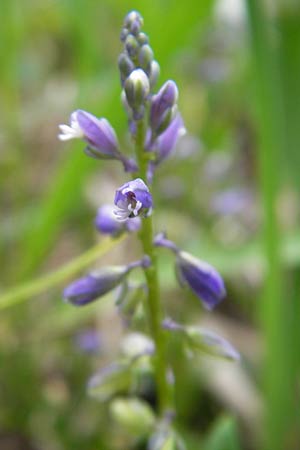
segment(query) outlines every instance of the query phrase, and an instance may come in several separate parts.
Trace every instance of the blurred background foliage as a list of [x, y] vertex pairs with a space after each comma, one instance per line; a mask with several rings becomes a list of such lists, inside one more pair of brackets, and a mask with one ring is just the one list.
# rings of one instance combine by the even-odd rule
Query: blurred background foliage
[[[1, 0], [0, 61], [0, 144], [1, 211], [0, 234], [1, 292], [55, 269], [91, 247], [98, 238], [93, 226], [96, 209], [103, 203], [112, 202], [114, 189], [125, 181], [123, 172], [113, 164], [90, 160], [83, 154], [81, 142], [63, 146], [56, 138], [58, 123], [65, 123], [72, 110], [81, 108], [108, 119], [117, 131], [125, 153], [130, 150], [126, 119], [121, 106], [119, 81], [116, 61], [120, 51], [119, 32], [125, 13], [137, 8], [144, 17], [144, 27], [161, 67], [160, 83], [172, 77], [181, 89], [179, 103], [189, 135], [182, 139], [173, 158], [158, 170], [155, 188], [156, 228], [169, 230], [170, 237], [197, 256], [215, 265], [226, 279], [228, 297], [215, 314], [204, 313], [195, 299], [177, 288], [169, 257], [162, 252], [160, 266], [164, 303], [167, 314], [181, 321], [204, 324], [230, 338], [242, 355], [241, 365], [204, 359], [191, 360], [188, 368], [176, 354], [178, 429], [190, 449], [219, 450], [257, 449], [295, 450], [300, 448], [299, 373], [300, 356], [299, 297], [300, 275], [299, 195], [300, 139], [300, 7], [298, 1], [224, 0], [153, 0], [149, 2], [118, 0]], [[100, 367], [113, 360], [125, 330], [115, 308], [112, 296], [79, 310], [61, 303], [62, 284], [35, 298], [3, 310], [0, 321], [0, 448], [4, 450], [121, 449], [143, 449], [143, 443], [137, 442], [111, 422], [107, 407], [86, 395], [86, 380]], [[105, 258], [114, 263], [127, 262], [140, 253], [131, 238]], [[91, 329], [99, 341], [91, 355], [81, 343], [80, 336]]]

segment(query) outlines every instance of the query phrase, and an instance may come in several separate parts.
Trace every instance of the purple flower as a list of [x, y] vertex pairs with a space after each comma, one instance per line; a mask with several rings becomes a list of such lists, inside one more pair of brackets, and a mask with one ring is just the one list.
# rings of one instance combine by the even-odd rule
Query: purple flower
[[156, 135], [161, 134], [168, 126], [172, 119], [177, 108], [176, 104], [178, 97], [178, 89], [175, 82], [170, 80], [163, 85], [157, 94], [153, 96], [151, 100], [150, 117], [150, 124], [153, 134]]
[[144, 259], [131, 263], [126, 266], [107, 267], [94, 271], [86, 276], [76, 280], [67, 287], [64, 291], [63, 296], [65, 300], [77, 306], [81, 306], [89, 303], [104, 295], [119, 285], [134, 267], [146, 267], [150, 264], [148, 256], [143, 258]]
[[94, 157], [109, 158], [115, 158], [116, 154], [118, 154], [118, 141], [114, 130], [106, 119], [104, 118], [99, 119], [93, 115], [83, 110], [77, 110], [72, 113], [70, 117], [70, 125], [59, 125], [61, 132], [59, 135], [59, 139], [63, 141], [69, 140], [75, 138], [82, 138], [86, 140], [91, 148], [90, 150]]
[[141, 225], [141, 221], [140, 217], [133, 217], [135, 218], [125, 220], [122, 222], [118, 221], [114, 212], [114, 206], [107, 204], [109, 205], [104, 205], [99, 208], [97, 214], [95, 221], [95, 225], [98, 231], [102, 232], [104, 234], [108, 234], [113, 236], [117, 236], [125, 231], [134, 232], [139, 230]]
[[213, 309], [218, 304], [225, 298], [226, 294], [224, 283], [222, 278], [215, 268], [206, 262], [196, 258], [190, 254], [179, 249], [176, 244], [166, 238], [165, 233], [159, 233], [154, 240], [154, 245], [168, 248], [176, 254], [176, 270], [180, 283], [184, 286], [188, 286], [203, 303], [204, 307], [209, 310]]
[[183, 285], [188, 285], [198, 298], [202, 300], [204, 307], [210, 310], [212, 309], [225, 298], [226, 294], [224, 283], [222, 278], [215, 268], [206, 262], [196, 258], [186, 252], [180, 250], [177, 254], [177, 258], [176, 265], [179, 278]]
[[148, 211], [152, 206], [152, 196], [148, 188], [144, 182], [139, 178], [124, 184], [116, 192], [114, 202], [118, 209], [114, 211], [116, 216], [119, 221], [123, 221], [129, 218], [132, 218], [137, 216]]
[[76, 138], [84, 139], [88, 144], [84, 152], [89, 156], [98, 159], [116, 159], [122, 162], [126, 171], [133, 172], [137, 170], [136, 162], [128, 159], [120, 153], [117, 138], [114, 130], [108, 121], [104, 118], [99, 119], [93, 115], [83, 110], [75, 110], [70, 117], [70, 125], [59, 125], [60, 133], [58, 136], [60, 140], [65, 141]]

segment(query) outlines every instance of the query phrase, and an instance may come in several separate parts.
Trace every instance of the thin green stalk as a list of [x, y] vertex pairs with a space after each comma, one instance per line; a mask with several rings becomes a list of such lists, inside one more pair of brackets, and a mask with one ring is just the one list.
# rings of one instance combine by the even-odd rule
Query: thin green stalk
[[[168, 409], [172, 407], [170, 387], [167, 381], [166, 346], [166, 340], [164, 331], [161, 326], [163, 315], [160, 299], [160, 291], [158, 277], [156, 250], [153, 244], [153, 225], [152, 216], [145, 218], [142, 222], [142, 228], [140, 234], [140, 239], [144, 253], [150, 257], [151, 261], [151, 267], [144, 269], [148, 290], [148, 299], [146, 311], [147, 319], [152, 337], [154, 341], [156, 349], [155, 362], [155, 375], [157, 386], [159, 409], [161, 414]], [[148, 156], [144, 149], [145, 133], [145, 125], [143, 119], [137, 123], [136, 148], [136, 154], [139, 165], [139, 175], [143, 180], [147, 180], [147, 168]]]
[[125, 239], [125, 235], [123, 235], [117, 239], [107, 239], [101, 242], [78, 257], [57, 270], [35, 280], [23, 284], [14, 288], [0, 296], [0, 310], [28, 300], [35, 296], [44, 292], [48, 289], [60, 283], [71, 276], [90, 265], [94, 261], [101, 257], [109, 251], [115, 246]]

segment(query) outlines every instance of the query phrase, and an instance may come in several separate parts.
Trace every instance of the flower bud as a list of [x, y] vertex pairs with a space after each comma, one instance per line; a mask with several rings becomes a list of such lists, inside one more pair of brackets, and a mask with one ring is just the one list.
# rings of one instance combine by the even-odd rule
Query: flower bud
[[188, 286], [203, 303], [204, 307], [209, 310], [212, 309], [225, 298], [226, 294], [224, 283], [222, 278], [215, 268], [206, 262], [196, 258], [190, 254], [179, 249], [175, 244], [175, 243], [167, 239], [165, 233], [159, 233], [154, 240], [154, 245], [156, 246], [168, 248], [176, 254], [176, 271], [180, 283], [184, 286]]
[[145, 33], [141, 32], [137, 35], [137, 40], [141, 48], [144, 45], [149, 43], [149, 41], [148, 37]]
[[65, 289], [63, 295], [64, 299], [76, 306], [81, 306], [89, 303], [106, 294], [120, 284], [133, 268], [138, 267], [146, 267], [149, 263], [149, 258], [145, 256], [144, 258], [124, 266], [105, 267], [92, 272], [86, 276], [76, 280]]
[[148, 188], [144, 182], [139, 178], [122, 185], [116, 192], [114, 202], [118, 208], [115, 212], [116, 216], [118, 220], [123, 221], [129, 218], [135, 217], [143, 213], [146, 213], [152, 206], [152, 196]]
[[126, 39], [129, 33], [129, 30], [126, 28], [122, 28], [120, 35], [120, 38], [121, 42], [125, 42]]
[[139, 45], [135, 37], [131, 34], [129, 34], [126, 38], [125, 43], [125, 47], [127, 52], [130, 57], [130, 58], [134, 58], [137, 54], [139, 49]]
[[126, 322], [130, 322], [135, 316], [142, 312], [142, 307], [143, 303], [146, 299], [147, 290], [145, 284], [137, 285], [132, 285], [126, 280], [120, 287], [116, 301], [116, 304], [118, 308], [120, 313]]
[[149, 80], [151, 88], [152, 88], [156, 85], [160, 72], [160, 67], [157, 61], [153, 60], [151, 64], [150, 71]]
[[148, 78], [145, 72], [141, 69], [135, 69], [129, 76], [126, 80], [124, 84], [124, 88], [126, 95], [127, 101], [129, 105], [134, 111], [138, 111], [142, 107], [143, 107], [145, 103], [150, 91], [150, 87]]
[[151, 100], [150, 117], [150, 125], [152, 130], [155, 135], [161, 134], [168, 126], [174, 116], [174, 114], [177, 109], [175, 107], [178, 97], [178, 90], [176, 84], [171, 79], [163, 85], [157, 94], [153, 96]]
[[188, 348], [188, 349], [212, 356], [233, 360], [240, 360], [240, 355], [236, 349], [226, 340], [222, 337], [211, 331], [197, 326], [184, 326], [177, 323], [170, 319], [165, 319], [163, 323], [163, 327], [170, 332], [176, 332], [182, 335]]
[[183, 285], [187, 285], [202, 302], [206, 309], [211, 310], [225, 298], [226, 294], [224, 283], [222, 278], [215, 268], [206, 262], [196, 258], [187, 252], [179, 251], [177, 255], [176, 267], [179, 280]]
[[131, 60], [126, 53], [121, 53], [118, 59], [118, 66], [120, 71], [121, 79], [122, 85], [126, 79], [135, 68], [135, 66], [133, 62]]
[[139, 12], [135, 11], [130, 11], [125, 18], [124, 23], [124, 27], [126, 27], [132, 34], [137, 35], [143, 25], [143, 19]]
[[90, 378], [87, 388], [90, 395], [96, 398], [101, 401], [106, 401], [110, 399], [114, 395], [123, 393], [127, 392], [130, 388], [132, 381], [132, 375], [130, 365], [118, 363], [114, 363], [110, 365], [103, 368], [98, 372]]
[[140, 49], [138, 55], [138, 60], [141, 67], [143, 69], [149, 74], [151, 70], [151, 64], [153, 60], [154, 55], [152, 50], [150, 46], [148, 45], [143, 45]]
[[174, 430], [168, 426], [164, 426], [162, 425], [151, 437], [148, 444], [147, 450], [186, 450], [186, 446], [184, 444], [182, 440]]
[[124, 356], [132, 360], [133, 360], [142, 356], [148, 355], [152, 355], [155, 351], [155, 347], [153, 341], [145, 335], [137, 332], [134, 332], [129, 334], [122, 340], [121, 349]]
[[137, 398], [117, 398], [112, 401], [110, 405], [110, 412], [113, 419], [122, 429], [135, 436], [140, 436], [149, 435], [155, 424], [155, 417], [153, 412], [149, 405], [144, 401]]

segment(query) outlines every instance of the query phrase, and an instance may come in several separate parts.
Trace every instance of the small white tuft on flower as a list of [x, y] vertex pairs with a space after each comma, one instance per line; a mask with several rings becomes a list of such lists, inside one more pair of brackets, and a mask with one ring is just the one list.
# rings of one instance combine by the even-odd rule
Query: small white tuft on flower
[[70, 140], [76, 138], [81, 138], [85, 137], [83, 131], [79, 125], [77, 118], [77, 113], [76, 111], [71, 114], [70, 121], [70, 125], [60, 124], [59, 127], [61, 133], [57, 136], [61, 141], [65, 141]]

